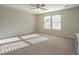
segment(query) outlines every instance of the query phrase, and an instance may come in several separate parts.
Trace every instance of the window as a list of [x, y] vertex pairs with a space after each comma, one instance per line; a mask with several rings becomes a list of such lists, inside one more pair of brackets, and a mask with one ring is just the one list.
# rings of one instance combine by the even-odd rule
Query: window
[[51, 29], [51, 16], [45, 16], [44, 19], [44, 28], [47, 29]]
[[59, 13], [59, 15], [47, 16], [44, 17], [44, 28], [46, 29], [50, 29], [61, 30], [61, 15]]
[[52, 18], [52, 29], [61, 30], [61, 15], [53, 15]]

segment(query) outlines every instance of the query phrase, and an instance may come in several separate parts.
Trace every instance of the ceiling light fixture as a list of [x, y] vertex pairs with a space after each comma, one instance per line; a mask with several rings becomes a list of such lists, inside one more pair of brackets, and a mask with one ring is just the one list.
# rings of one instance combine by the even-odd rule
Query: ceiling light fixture
[[44, 8], [45, 4], [32, 4], [30, 5], [34, 7], [30, 9], [34, 9], [38, 11], [42, 10], [46, 10], [48, 9]]

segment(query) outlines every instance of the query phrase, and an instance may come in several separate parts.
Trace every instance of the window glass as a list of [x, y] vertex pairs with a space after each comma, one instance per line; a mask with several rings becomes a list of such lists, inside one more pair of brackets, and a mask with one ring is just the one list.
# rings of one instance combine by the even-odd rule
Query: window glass
[[52, 29], [61, 30], [61, 15], [53, 15], [52, 18]]
[[44, 19], [44, 28], [49, 29], [51, 29], [51, 16], [45, 16]]

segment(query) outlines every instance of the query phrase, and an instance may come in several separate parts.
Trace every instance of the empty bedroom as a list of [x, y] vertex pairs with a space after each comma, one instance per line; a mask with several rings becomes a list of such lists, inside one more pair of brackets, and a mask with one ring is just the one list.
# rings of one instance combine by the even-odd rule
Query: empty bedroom
[[78, 45], [79, 41], [79, 5], [77, 4], [0, 4], [0, 55], [78, 55], [79, 53], [79, 43]]

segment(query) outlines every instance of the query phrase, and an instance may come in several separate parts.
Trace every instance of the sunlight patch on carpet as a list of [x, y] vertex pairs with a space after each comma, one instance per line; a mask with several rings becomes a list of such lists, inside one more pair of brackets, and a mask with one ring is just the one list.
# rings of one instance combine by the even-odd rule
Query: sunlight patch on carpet
[[21, 40], [17, 37], [13, 37], [13, 38], [2, 39], [0, 40], [0, 44], [2, 44], [15, 41]]
[[41, 42], [48, 40], [48, 38], [46, 37], [36, 37], [38, 38], [33, 38], [25, 41], [32, 43], [33, 44]]
[[27, 39], [40, 36], [41, 35], [35, 34], [31, 34], [29, 35], [19, 36], [23, 39]]
[[18, 41], [20, 42], [15, 42], [7, 44], [1, 45], [0, 48], [0, 54], [1, 54], [15, 50], [25, 47], [29, 46], [30, 45], [22, 41]]

